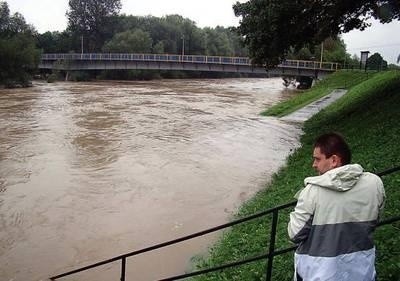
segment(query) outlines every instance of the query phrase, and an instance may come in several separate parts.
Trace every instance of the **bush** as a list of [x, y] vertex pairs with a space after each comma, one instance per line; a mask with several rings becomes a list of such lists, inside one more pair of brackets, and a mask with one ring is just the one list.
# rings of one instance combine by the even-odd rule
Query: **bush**
[[54, 73], [53, 73], [49, 75], [47, 79], [47, 83], [53, 83], [58, 80], [58, 75]]

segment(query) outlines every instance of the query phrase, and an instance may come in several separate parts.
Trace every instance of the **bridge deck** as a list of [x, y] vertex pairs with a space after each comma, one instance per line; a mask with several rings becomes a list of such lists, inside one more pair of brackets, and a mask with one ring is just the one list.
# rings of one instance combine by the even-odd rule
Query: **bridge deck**
[[[215, 64], [244, 65], [251, 66], [252, 64], [250, 58], [246, 57], [236, 57], [214, 56], [190, 55], [153, 54], [120, 53], [85, 53], [81, 54], [43, 54], [41, 58], [43, 60], [97, 60], [120, 61], [149, 61], [172, 62], [208, 63]], [[300, 60], [286, 60], [277, 66], [281, 67], [315, 69], [320, 69], [336, 71], [338, 67], [338, 63], [328, 62], [324, 62]]]
[[[251, 61], [248, 57], [207, 56], [199, 55], [154, 54], [120, 53], [84, 53], [80, 54], [74, 53], [66, 54], [43, 54], [41, 58], [40, 68], [49, 69], [55, 68], [60, 69], [138, 69], [156, 69], [214, 71], [235, 72], [266, 73], [267, 70], [263, 67], [253, 65]], [[279, 72], [287, 75], [309, 75], [313, 72], [326, 73], [337, 71], [338, 67], [338, 63], [297, 60], [285, 60], [275, 68], [279, 70]]]

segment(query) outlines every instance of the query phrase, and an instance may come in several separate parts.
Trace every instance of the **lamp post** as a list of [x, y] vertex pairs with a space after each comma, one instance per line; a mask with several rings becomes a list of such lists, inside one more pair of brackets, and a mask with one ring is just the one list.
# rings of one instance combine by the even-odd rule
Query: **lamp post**
[[185, 53], [185, 42], [184, 33], [181, 38], [182, 38], [182, 60]]
[[84, 47], [83, 42], [83, 34], [81, 37], [81, 55], [83, 55], [83, 45]]
[[321, 50], [320, 65], [320, 69], [322, 69], [323, 56], [324, 48], [324, 42], [322, 42], [321, 45]]

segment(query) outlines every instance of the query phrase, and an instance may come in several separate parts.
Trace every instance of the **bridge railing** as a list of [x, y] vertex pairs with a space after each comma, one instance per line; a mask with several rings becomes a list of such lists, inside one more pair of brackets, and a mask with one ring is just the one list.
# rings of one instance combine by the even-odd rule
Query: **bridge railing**
[[[173, 276], [158, 280], [161, 281], [181, 280], [190, 277], [197, 276], [230, 268], [250, 263], [261, 260], [267, 260], [266, 273], [266, 281], [272, 281], [272, 274], [274, 257], [293, 251], [297, 248], [297, 246], [293, 246], [283, 249], [276, 250], [275, 245], [277, 230], [279, 211], [295, 206], [297, 202], [293, 201], [273, 208], [238, 219], [228, 223], [172, 240], [158, 244], [109, 259], [102, 261], [51, 277], [50, 280], [56, 280], [64, 277], [95, 268], [107, 264], [119, 261], [121, 262], [120, 281], [126, 281], [126, 266], [127, 258], [149, 252], [198, 237], [240, 224], [268, 215], [272, 215], [272, 218], [270, 226], [270, 234], [267, 252], [261, 253], [257, 256], [249, 257], [239, 261], [232, 262], [214, 267], [196, 271], [189, 273]], [[395, 216], [379, 222], [377, 227], [400, 221], [400, 216]], [[400, 171], [400, 166], [397, 166], [376, 174], [381, 177], [387, 175]]]
[[[84, 61], [143, 61], [160, 62], [189, 63], [212, 64], [239, 65], [246, 66], [253, 66], [250, 58], [246, 57], [211, 56], [195, 55], [158, 54], [121, 53], [57, 53], [53, 54], [42, 54], [41, 61], [71, 60]], [[318, 69], [330, 71], [336, 71], [338, 68], [338, 64], [331, 62], [323, 62], [299, 60], [285, 60], [277, 67], [286, 68], [311, 69]]]
[[285, 60], [279, 65], [284, 68], [287, 67], [294, 68], [315, 69], [323, 69], [336, 71], [339, 67], [339, 63], [329, 62], [312, 61], [300, 60]]
[[133, 61], [151, 61], [174, 62], [184, 62], [205, 63], [228, 64], [251, 65], [250, 59], [246, 57], [237, 57], [215, 56], [189, 55], [161, 54], [149, 54], [127, 53], [85, 53], [81, 54], [75, 53], [70, 53], [66, 54], [60, 53], [58, 54], [43, 54], [41, 58], [43, 60], [110, 60]]

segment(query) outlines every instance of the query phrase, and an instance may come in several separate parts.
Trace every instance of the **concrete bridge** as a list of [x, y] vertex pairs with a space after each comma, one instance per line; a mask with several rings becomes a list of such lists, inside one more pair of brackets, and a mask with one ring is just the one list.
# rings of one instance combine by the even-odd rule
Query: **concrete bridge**
[[278, 65], [276, 68], [268, 69], [258, 66], [252, 65], [251, 60], [246, 57], [235, 57], [213, 56], [191, 55], [151, 54], [123, 53], [71, 53], [67, 54], [42, 54], [39, 66], [40, 69], [52, 69], [69, 71], [76, 70], [140, 70], [173, 70], [206, 71], [246, 73], [264, 74], [271, 76], [297, 76], [320, 77], [338, 70], [338, 63], [295, 60], [287, 60]]

